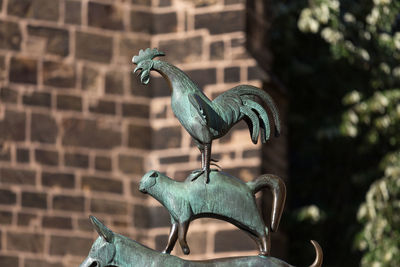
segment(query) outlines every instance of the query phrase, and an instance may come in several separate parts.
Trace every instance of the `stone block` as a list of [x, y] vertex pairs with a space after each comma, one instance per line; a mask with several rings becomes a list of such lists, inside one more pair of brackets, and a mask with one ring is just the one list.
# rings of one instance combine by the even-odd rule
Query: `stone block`
[[147, 6], [151, 6], [152, 2], [148, 0], [131, 0], [131, 3], [134, 5], [140, 5]]
[[227, 83], [236, 83], [240, 81], [240, 68], [238, 67], [229, 67], [224, 69], [224, 82]]
[[35, 182], [36, 172], [34, 171], [18, 169], [4, 168], [0, 168], [0, 183], [2, 184], [6, 184], [27, 185], [35, 185], [36, 181]]
[[120, 194], [124, 193], [123, 192], [123, 185], [121, 181], [113, 179], [91, 176], [83, 176], [82, 179], [82, 189], [85, 190], [104, 192]]
[[21, 17], [31, 18], [43, 20], [53, 21], [57, 21], [59, 17], [59, 0], [9, 0], [7, 13], [10, 15]]
[[18, 257], [12, 256], [0, 255], [0, 266], [19, 266], [19, 261]]
[[42, 220], [42, 224], [43, 228], [62, 229], [69, 230], [67, 229], [72, 229], [72, 221], [70, 217], [49, 216], [48, 216], [44, 216]]
[[16, 159], [17, 157], [17, 162], [22, 163], [29, 163], [30, 161], [30, 156], [29, 149], [19, 148], [18, 148], [16, 152], [17, 156]]
[[215, 41], [217, 42], [212, 42], [210, 45], [210, 59], [213, 60], [223, 60], [224, 58], [224, 53], [225, 49], [224, 46], [224, 42], [222, 41]]
[[209, 30], [210, 34], [221, 34], [226, 33], [243, 31], [245, 23], [244, 15], [245, 17], [244, 11], [240, 10], [235, 11], [231, 11], [211, 12], [199, 14], [195, 15], [195, 29], [205, 28]]
[[20, 47], [22, 38], [20, 29], [17, 23], [4, 21], [0, 21], [0, 48], [3, 49], [12, 50], [16, 50], [14, 51], [20, 50]]
[[138, 37], [135, 38], [122, 36], [121, 37], [119, 44], [119, 57], [118, 61], [122, 63], [128, 64], [132, 64], [131, 60], [134, 55], [137, 55], [140, 49], [144, 49], [148, 47], [150, 47], [150, 40], [147, 39], [142, 37], [138, 38]]
[[[10, 225], [12, 223], [12, 219], [13, 215], [12, 212], [4, 211], [0, 211], [0, 225]], [[1, 198], [2, 198], [0, 195], [0, 204], [1, 202]]]
[[51, 236], [50, 241], [50, 254], [52, 255], [67, 256], [65, 255], [78, 256], [87, 256], [88, 252], [90, 249], [93, 242], [92, 238], [86, 238], [75, 236]]
[[152, 34], [160, 34], [176, 32], [177, 30], [177, 16], [176, 12], [169, 12], [167, 13], [153, 13], [152, 20], [153, 23], [151, 31]]
[[39, 114], [33, 113], [31, 119], [31, 140], [43, 143], [50, 143], [54, 144], [56, 140], [58, 132], [58, 129], [57, 124], [54, 118], [47, 114]]
[[[135, 96], [149, 97], [152, 95], [151, 86], [151, 84], [150, 85], [150, 86], [146, 86], [140, 83], [139, 78], [135, 75], [130, 75], [130, 79], [131, 83], [130, 86], [131, 86], [130, 90], [132, 95]], [[151, 80], [150, 78], [150, 84], [151, 82]]]
[[89, 26], [97, 27], [105, 29], [114, 30], [124, 30], [123, 19], [123, 10], [122, 10], [114, 5], [110, 4], [105, 4], [99, 3], [89, 2], [88, 7], [88, 22]]
[[16, 203], [16, 193], [10, 190], [4, 189], [0, 189], [0, 204], [7, 205], [11, 205]]
[[188, 162], [189, 160], [189, 156], [187, 155], [183, 155], [181, 156], [175, 156], [163, 157], [159, 159], [160, 164], [164, 164], [168, 165], [170, 164], [181, 163]]
[[28, 226], [32, 225], [37, 219], [39, 217], [35, 214], [27, 213], [18, 213], [17, 218], [17, 225], [20, 226]]
[[58, 153], [59, 152], [55, 151], [40, 149], [36, 149], [35, 152], [35, 161], [38, 163], [45, 165], [57, 166], [58, 164], [59, 158]]
[[245, 251], [256, 250], [257, 246], [255, 242], [246, 234], [240, 230], [223, 230], [225, 231], [220, 231], [215, 234], [215, 242], [214, 244], [215, 248], [214, 250], [217, 254], [218, 252], [241, 251]]
[[33, 259], [25, 258], [24, 263], [25, 261], [25, 267], [58, 267], [63, 266], [62, 262], [55, 260], [48, 261], [39, 259]]
[[120, 95], [124, 94], [124, 79], [123, 74], [124, 73], [120, 72], [111, 71], [106, 74], [105, 81], [105, 92], [108, 94], [116, 94]]
[[123, 103], [122, 108], [122, 115], [125, 117], [133, 117], [142, 118], [146, 119], [149, 118], [150, 109], [149, 105], [145, 104], [139, 104], [127, 103]]
[[18, 97], [18, 93], [17, 91], [6, 87], [2, 87], [1, 89], [0, 87], [0, 101], [4, 103], [17, 103]]
[[252, 66], [247, 69], [248, 80], [265, 80], [269, 77], [267, 75], [260, 67], [256, 66]]
[[114, 115], [116, 112], [116, 103], [111, 101], [103, 100], [98, 100], [95, 104], [91, 105], [89, 105], [89, 111], [95, 113], [105, 114]]
[[126, 202], [115, 201], [111, 200], [101, 199], [91, 199], [91, 203], [90, 208], [91, 212], [96, 213], [100, 213], [118, 215], [126, 215], [128, 211], [127, 208], [128, 207]]
[[88, 91], [92, 91], [96, 92], [100, 86], [100, 78], [101, 78], [99, 73], [96, 69], [86, 66], [84, 66], [82, 70], [82, 81], [81, 88], [84, 90]]
[[82, 111], [82, 99], [80, 96], [68, 95], [62, 94], [58, 94], [57, 97], [56, 101], [57, 109], [63, 110]]
[[106, 128], [103, 124], [101, 128], [95, 120], [90, 120], [69, 118], [63, 120], [64, 134], [62, 140], [63, 145], [70, 146], [77, 146], [93, 148], [105, 149], [109, 149], [121, 145], [121, 133], [116, 131], [111, 128]]
[[138, 156], [130, 155], [119, 155], [118, 162], [119, 169], [124, 173], [131, 174], [131, 173], [140, 174], [144, 172], [143, 164], [144, 164], [143, 158]]
[[70, 188], [74, 188], [75, 186], [75, 178], [74, 174], [69, 173], [55, 172], [43, 172], [42, 175], [42, 185], [44, 186], [51, 187]]
[[152, 32], [152, 28], [153, 20], [152, 13], [147, 11], [143, 11], [135, 10], [136, 9], [132, 10], [130, 15], [131, 19], [130, 27], [131, 25], [131, 31], [145, 33], [151, 34]]
[[35, 192], [22, 192], [22, 206], [25, 207], [34, 208], [47, 209], [47, 194], [43, 193]]
[[88, 155], [81, 154], [77, 153], [65, 153], [64, 157], [64, 161], [66, 166], [81, 168], [88, 168], [89, 166], [89, 159]]
[[106, 35], [95, 34], [77, 31], [76, 34], [75, 48], [76, 54], [77, 59], [81, 59], [103, 63], [108, 63], [111, 61], [113, 48], [113, 42], [112, 37], [104, 36]]
[[83, 197], [79, 196], [56, 195], [55, 195], [53, 198], [53, 207], [55, 210], [70, 211], [84, 212], [85, 201]]
[[11, 161], [11, 148], [4, 145], [5, 144], [0, 144], [0, 161], [9, 161], [7, 162]]
[[11, 59], [9, 77], [10, 82], [20, 83], [35, 84], [37, 83], [37, 60], [27, 58], [19, 57], [13, 57]]
[[201, 60], [203, 51], [203, 38], [200, 36], [193, 36], [195, 37], [190, 37], [179, 39], [164, 40], [160, 40], [159, 45], [160, 51], [166, 52], [166, 61], [173, 63], [184, 63], [195, 62]]
[[26, 117], [25, 113], [21, 112], [6, 110], [3, 119], [0, 119], [0, 143], [1, 143], [7, 140], [16, 141], [21, 141], [25, 140], [25, 125]]
[[57, 62], [45, 61], [43, 64], [43, 83], [46, 85], [55, 87], [66, 88], [70, 88], [75, 87], [76, 81], [76, 76], [75, 67], [70, 64], [61, 63]]
[[168, 227], [171, 225], [169, 212], [164, 207], [160, 206], [155, 207], [153, 206], [134, 205], [133, 210], [133, 215], [134, 223], [135, 227], [142, 228], [149, 228]]
[[216, 82], [216, 69], [214, 68], [209, 68], [205, 69], [201, 69], [191, 70], [186, 71], [187, 75], [198, 85], [200, 90], [203, 90], [205, 86], [211, 84], [215, 84]]
[[96, 156], [95, 161], [95, 169], [103, 171], [111, 171], [112, 167], [112, 161], [110, 157], [102, 156]]
[[132, 125], [134, 124], [130, 125], [129, 124], [128, 133], [128, 146], [133, 148], [148, 149], [151, 147], [151, 136], [152, 130], [150, 126]]
[[157, 130], [153, 131], [152, 143], [152, 147], [155, 149], [163, 149], [176, 148], [180, 147], [181, 143], [181, 127], [167, 127]]
[[79, 1], [73, 1], [67, 0], [65, 3], [65, 23], [70, 24], [77, 24], [77, 25], [81, 24], [81, 2]]
[[51, 106], [51, 95], [50, 93], [40, 92], [34, 92], [24, 95], [22, 100], [23, 102], [23, 104], [33, 106], [38, 106], [50, 108]]
[[39, 26], [28, 25], [28, 33], [30, 36], [42, 38], [46, 44], [45, 49], [46, 53], [60, 56], [64, 57], [69, 54], [69, 33], [67, 30], [58, 28]]

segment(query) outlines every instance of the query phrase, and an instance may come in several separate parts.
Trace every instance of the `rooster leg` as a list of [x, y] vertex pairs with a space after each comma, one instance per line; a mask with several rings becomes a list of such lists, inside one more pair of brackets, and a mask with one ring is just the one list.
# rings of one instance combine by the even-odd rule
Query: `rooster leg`
[[208, 183], [209, 181], [210, 166], [211, 156], [211, 143], [207, 144], [205, 144], [204, 147], [200, 148], [199, 147], [201, 154], [201, 169], [199, 170], [193, 171], [197, 174], [191, 178], [191, 182], [195, 180], [203, 174], [205, 174], [206, 177], [205, 182]]

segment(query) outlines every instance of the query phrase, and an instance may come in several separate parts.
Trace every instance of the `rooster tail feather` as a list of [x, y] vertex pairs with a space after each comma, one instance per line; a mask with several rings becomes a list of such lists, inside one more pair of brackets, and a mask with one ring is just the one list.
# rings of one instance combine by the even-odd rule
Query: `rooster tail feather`
[[242, 96], [247, 95], [251, 95], [259, 97], [262, 101], [266, 103], [271, 112], [272, 113], [275, 125], [275, 136], [279, 136], [281, 132], [281, 126], [279, 117], [279, 113], [275, 104], [273, 100], [269, 94], [262, 90], [256, 87], [248, 85], [241, 85], [229, 90], [233, 93], [237, 93], [241, 95]]
[[270, 138], [270, 131], [268, 114], [262, 106], [256, 102], [251, 100], [246, 100], [243, 104], [249, 107], [257, 112], [259, 117], [260, 117], [261, 137], [261, 142], [264, 143]]
[[240, 109], [241, 113], [244, 114], [245, 121], [246, 121], [249, 127], [251, 138], [253, 143], [256, 144], [258, 140], [260, 125], [258, 117], [255, 112], [252, 111], [251, 108], [250, 108], [246, 106], [241, 106]]
[[156, 48], [152, 49], [148, 48], [145, 50], [142, 49], [138, 52], [140, 53], [132, 58], [132, 62], [135, 64], [138, 64], [143, 61], [147, 60], [151, 60], [156, 57], [165, 55], [166, 54], [162, 52], [157, 50]]

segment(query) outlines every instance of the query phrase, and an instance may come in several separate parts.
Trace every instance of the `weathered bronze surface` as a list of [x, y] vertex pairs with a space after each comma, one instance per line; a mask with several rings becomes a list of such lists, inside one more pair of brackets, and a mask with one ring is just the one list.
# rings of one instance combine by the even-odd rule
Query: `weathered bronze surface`
[[[186, 235], [190, 222], [196, 218], [209, 217], [220, 219], [230, 222], [246, 232], [254, 239], [259, 247], [260, 255], [268, 255], [269, 251], [269, 230], [274, 232], [277, 231], [284, 206], [286, 195], [286, 190], [284, 182], [278, 177], [274, 175], [262, 175], [253, 181], [246, 183], [235, 177], [223, 172], [213, 171], [209, 174], [210, 183], [205, 184], [199, 179], [193, 182], [190, 175], [184, 182], [178, 182], [156, 171], [150, 171], [142, 177], [139, 190], [144, 193], [148, 193], [164, 205], [170, 213], [172, 225], [167, 245], [164, 251], [170, 254], [178, 238], [181, 247], [184, 254], [189, 254], [190, 250], [186, 241]], [[263, 188], [267, 188], [271, 190], [273, 195], [272, 222], [267, 228], [264, 223], [256, 206], [255, 194]]]
[[[114, 233], [98, 220], [94, 217], [90, 215], [90, 219], [99, 236], [92, 246], [88, 256], [81, 264], [80, 267], [104, 267], [108, 266], [127, 267], [218, 267], [262, 267], [288, 267], [292, 266], [274, 257], [254, 256], [242, 257], [222, 258], [213, 260], [199, 261], [188, 261], [172, 255], [160, 253], [138, 243], [122, 235]], [[316, 258], [310, 267], [320, 267], [322, 262], [322, 251], [317, 242], [311, 241], [316, 251]]]
[[153, 59], [156, 57], [165, 55], [156, 49], [148, 49], [139, 51], [139, 55], [133, 57], [132, 62], [137, 65], [134, 72], [141, 71], [140, 75], [140, 79], [143, 84], [149, 83], [151, 70], [157, 71], [164, 77], [168, 84], [172, 93], [171, 98], [171, 104], [173, 112], [187, 132], [191, 135], [200, 151], [202, 156], [201, 165], [202, 169], [195, 171], [197, 173], [191, 179], [195, 179], [205, 172], [208, 183], [208, 175], [210, 171], [211, 151], [211, 147], [212, 141], [225, 135], [235, 124], [243, 119], [247, 122], [253, 143], [257, 143], [257, 141], [261, 130], [261, 142], [266, 142], [270, 136], [270, 130], [268, 114], [264, 108], [254, 100], [258, 98], [268, 106], [272, 113], [275, 125], [275, 134], [277, 137], [280, 133], [280, 123], [278, 111], [272, 98], [265, 92], [253, 86], [247, 85], [239, 85], [223, 93], [211, 101], [183, 71], [176, 67], [166, 62]]

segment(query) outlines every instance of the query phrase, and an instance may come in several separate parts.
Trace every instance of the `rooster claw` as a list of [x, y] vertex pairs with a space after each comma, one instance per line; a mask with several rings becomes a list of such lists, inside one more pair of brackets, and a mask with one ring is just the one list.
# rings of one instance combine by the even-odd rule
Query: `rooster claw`
[[194, 181], [195, 180], [205, 173], [206, 173], [206, 177], [205, 182], [207, 185], [209, 182], [209, 176], [210, 172], [215, 171], [219, 171], [219, 169], [211, 168], [213, 169], [197, 169], [193, 171], [192, 172], [190, 176], [194, 176], [189, 179], [192, 181]]

